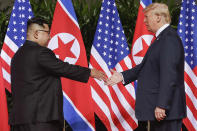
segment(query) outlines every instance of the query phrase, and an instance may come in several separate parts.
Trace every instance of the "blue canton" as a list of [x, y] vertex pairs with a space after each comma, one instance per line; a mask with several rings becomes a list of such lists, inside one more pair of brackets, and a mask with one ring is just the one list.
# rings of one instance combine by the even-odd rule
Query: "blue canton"
[[197, 31], [197, 6], [195, 2], [195, 0], [183, 0], [182, 2], [181, 12], [179, 20], [178, 31], [178, 33], [182, 40], [184, 46], [185, 52], [185, 59], [186, 61], [192, 69], [196, 67], [197, 63], [197, 35], [196, 37]]
[[115, 0], [107, 0], [107, 2], [103, 0], [99, 19], [93, 45], [107, 64], [109, 69], [114, 68], [118, 62], [119, 62], [123, 59], [130, 54], [130, 53], [126, 39], [119, 16], [115, 2]]
[[[23, 44], [26, 39], [26, 35], [27, 21], [33, 17], [33, 14], [29, 0], [16, 0], [14, 6], [13, 5], [13, 10], [11, 15], [8, 27], [7, 32], [8, 37], [19, 47]], [[9, 44], [8, 42], [7, 44]]]

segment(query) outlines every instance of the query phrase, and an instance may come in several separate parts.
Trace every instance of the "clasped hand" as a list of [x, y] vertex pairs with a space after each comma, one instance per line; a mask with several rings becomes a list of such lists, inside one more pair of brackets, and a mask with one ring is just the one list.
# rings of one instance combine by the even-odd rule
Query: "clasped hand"
[[123, 81], [123, 79], [122, 74], [111, 69], [112, 74], [113, 72], [112, 76], [105, 81], [105, 85], [113, 86], [114, 85], [122, 81]]

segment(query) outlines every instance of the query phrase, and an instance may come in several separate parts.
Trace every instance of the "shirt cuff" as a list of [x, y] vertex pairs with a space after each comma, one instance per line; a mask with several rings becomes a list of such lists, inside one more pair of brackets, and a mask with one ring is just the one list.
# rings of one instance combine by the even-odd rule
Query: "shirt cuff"
[[125, 84], [124, 78], [122, 74], [123, 73], [120, 73], [122, 78], [122, 83]]

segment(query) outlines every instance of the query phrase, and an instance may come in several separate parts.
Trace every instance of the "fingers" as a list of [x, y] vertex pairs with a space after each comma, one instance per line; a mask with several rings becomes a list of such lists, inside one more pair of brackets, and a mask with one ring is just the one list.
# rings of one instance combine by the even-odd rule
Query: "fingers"
[[161, 109], [163, 108], [156, 107], [155, 112], [155, 116], [158, 121], [160, 121], [164, 119], [165, 119], [166, 115], [165, 113], [165, 109]]
[[105, 85], [112, 86], [116, 84], [116, 80], [115, 82], [112, 78], [110, 78], [106, 80]]
[[113, 73], [117, 72], [115, 70], [111, 69], [109, 70]]
[[105, 85], [112, 86], [122, 81], [123, 79], [122, 74], [111, 69], [111, 70], [113, 73], [111, 77], [107, 79], [107, 82], [106, 80]]
[[107, 79], [107, 78], [104, 72], [101, 71], [96, 69], [91, 69], [91, 75], [90, 73], [91, 77], [92, 77], [97, 79], [101, 81], [101, 80], [106, 81]]

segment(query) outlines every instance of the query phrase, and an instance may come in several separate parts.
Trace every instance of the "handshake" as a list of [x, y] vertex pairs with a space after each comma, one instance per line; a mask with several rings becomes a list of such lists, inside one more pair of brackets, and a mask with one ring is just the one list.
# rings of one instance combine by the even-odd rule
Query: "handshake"
[[104, 72], [101, 71], [96, 69], [91, 69], [91, 77], [95, 78], [99, 80], [103, 80], [105, 83], [105, 85], [113, 86], [114, 85], [122, 81], [123, 81], [123, 77], [122, 74], [113, 70], [110, 71], [113, 73], [111, 77], [107, 78], [107, 77]]

